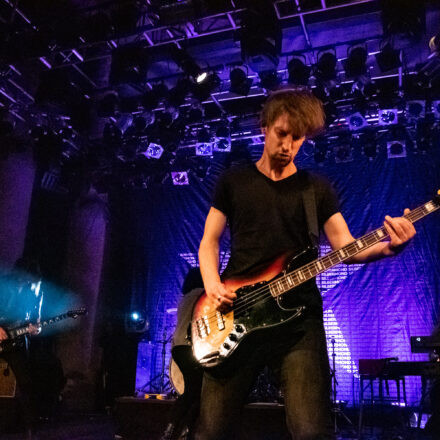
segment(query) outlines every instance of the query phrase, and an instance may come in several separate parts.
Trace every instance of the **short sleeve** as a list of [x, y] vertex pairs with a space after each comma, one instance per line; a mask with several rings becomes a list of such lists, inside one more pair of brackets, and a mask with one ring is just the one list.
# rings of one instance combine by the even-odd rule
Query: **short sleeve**
[[229, 212], [230, 201], [228, 189], [229, 188], [228, 183], [228, 175], [224, 172], [219, 178], [217, 182], [214, 190], [212, 202], [212, 206], [228, 216]]
[[320, 176], [315, 179], [315, 189], [316, 195], [318, 216], [318, 220], [319, 228], [322, 229], [324, 224], [331, 216], [340, 211], [339, 199], [335, 190], [333, 186], [328, 179]]

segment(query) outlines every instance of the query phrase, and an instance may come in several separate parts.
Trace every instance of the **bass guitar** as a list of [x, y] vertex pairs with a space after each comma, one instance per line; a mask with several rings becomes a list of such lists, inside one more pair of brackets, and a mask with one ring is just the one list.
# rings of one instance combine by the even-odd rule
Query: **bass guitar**
[[[237, 296], [230, 311], [223, 313], [218, 311], [204, 291], [194, 305], [190, 330], [194, 357], [204, 368], [216, 367], [232, 357], [251, 335], [257, 336], [262, 333], [285, 324], [302, 315], [305, 307], [301, 306], [291, 308], [283, 306], [283, 300], [304, 288], [306, 283], [327, 270], [387, 238], [388, 234], [385, 228], [381, 227], [320, 258], [310, 261], [310, 251], [305, 251], [288, 261], [284, 256], [277, 259], [258, 275], [249, 278], [229, 279], [224, 281], [225, 286], [235, 292]], [[403, 216], [413, 223], [440, 208], [440, 189], [435, 198]]]
[[30, 335], [29, 325], [32, 324], [37, 327], [43, 328], [49, 326], [66, 319], [71, 318], [76, 319], [78, 316], [85, 315], [87, 312], [86, 308], [79, 308], [81, 309], [71, 310], [65, 313], [49, 318], [38, 323], [29, 323], [20, 326], [4, 329], [8, 335], [8, 339], [4, 340], [0, 343], [0, 354], [11, 351], [20, 347], [23, 346], [24, 340], [24, 336]]

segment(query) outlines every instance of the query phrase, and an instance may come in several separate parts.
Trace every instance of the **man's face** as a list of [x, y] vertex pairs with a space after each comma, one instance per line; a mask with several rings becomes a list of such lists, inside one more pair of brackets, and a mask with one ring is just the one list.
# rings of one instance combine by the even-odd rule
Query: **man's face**
[[292, 131], [287, 114], [282, 114], [272, 125], [263, 129], [265, 136], [265, 144], [264, 148], [271, 161], [279, 166], [284, 167], [293, 161], [305, 139], [305, 137], [298, 138]]

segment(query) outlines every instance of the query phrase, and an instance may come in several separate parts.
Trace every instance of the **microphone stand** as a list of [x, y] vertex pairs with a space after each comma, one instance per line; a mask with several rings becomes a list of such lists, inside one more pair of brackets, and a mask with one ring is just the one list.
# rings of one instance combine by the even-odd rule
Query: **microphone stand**
[[337, 401], [337, 390], [338, 382], [336, 378], [336, 355], [335, 346], [336, 340], [332, 336], [330, 341], [332, 345], [332, 366], [331, 370], [332, 388], [332, 410], [334, 418], [334, 434], [337, 434], [339, 432], [338, 423], [338, 416], [343, 418], [350, 424], [353, 433], [357, 434], [354, 427], [353, 422], [349, 418], [343, 411], [340, 405]]

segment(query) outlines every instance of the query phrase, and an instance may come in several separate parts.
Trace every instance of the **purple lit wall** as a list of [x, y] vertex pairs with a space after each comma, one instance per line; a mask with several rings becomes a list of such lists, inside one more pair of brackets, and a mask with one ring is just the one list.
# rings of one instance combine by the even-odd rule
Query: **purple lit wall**
[[[402, 255], [368, 265], [340, 266], [321, 276], [318, 281], [324, 298], [324, 314], [328, 339], [334, 338], [337, 357], [338, 398], [358, 402], [358, 359], [399, 356], [399, 360], [424, 360], [428, 356], [410, 354], [410, 335], [429, 335], [439, 318], [440, 272], [439, 258], [440, 242], [439, 213], [435, 213], [417, 223], [417, 235]], [[214, 184], [222, 167], [222, 159], [215, 158], [211, 174], [202, 183], [193, 178], [190, 186], [174, 187], [162, 186], [131, 194], [132, 206], [145, 206], [146, 218], [137, 218], [134, 233], [138, 238], [136, 251], [138, 268], [133, 275], [132, 294], [144, 290], [147, 294], [147, 308], [150, 320], [150, 338], [139, 345], [137, 376], [137, 388], [141, 387], [160, 373], [162, 358], [160, 341], [163, 337], [165, 328], [168, 337], [175, 324], [176, 316], [165, 311], [176, 307], [181, 297], [180, 289], [186, 272], [192, 266], [197, 265], [197, 251]], [[414, 208], [431, 199], [440, 185], [440, 152], [437, 148], [427, 154], [419, 154], [409, 149], [406, 158], [387, 159], [383, 149], [377, 158], [370, 161], [355, 150], [353, 162], [337, 163], [330, 157], [323, 167], [317, 167], [305, 148], [297, 159], [300, 167], [315, 169], [329, 177], [336, 187], [341, 199], [343, 213], [354, 236], [359, 236], [372, 229], [380, 226], [385, 215], [399, 216], [405, 207]], [[409, 404], [416, 404], [419, 397], [419, 379], [409, 379], [407, 392]], [[224, 266], [229, 255], [223, 251], [222, 256]], [[169, 343], [166, 352], [166, 366], [169, 361]], [[227, 237], [222, 248], [227, 251]], [[323, 243], [322, 252], [329, 249]], [[158, 384], [154, 380], [150, 390]]]

